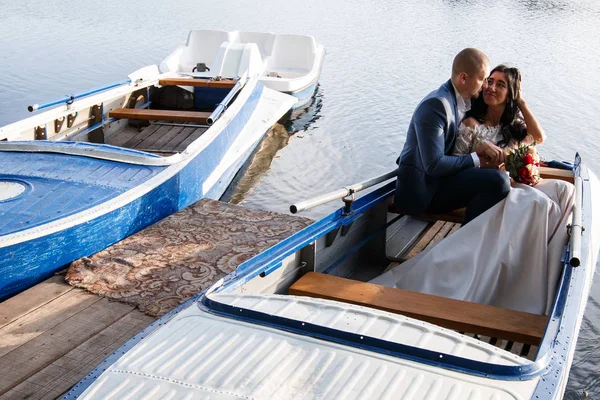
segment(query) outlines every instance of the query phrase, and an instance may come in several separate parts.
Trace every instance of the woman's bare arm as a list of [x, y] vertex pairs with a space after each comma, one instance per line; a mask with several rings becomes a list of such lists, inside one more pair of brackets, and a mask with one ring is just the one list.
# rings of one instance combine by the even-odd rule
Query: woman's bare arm
[[529, 135], [531, 135], [537, 144], [541, 143], [545, 140], [546, 136], [542, 128], [537, 120], [522, 97], [520, 91], [517, 98], [517, 105], [523, 115], [525, 123], [527, 127], [527, 131]]

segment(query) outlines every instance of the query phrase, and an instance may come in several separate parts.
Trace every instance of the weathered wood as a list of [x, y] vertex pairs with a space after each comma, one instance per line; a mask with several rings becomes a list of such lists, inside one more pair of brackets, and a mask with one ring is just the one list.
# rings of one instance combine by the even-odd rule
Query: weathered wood
[[145, 109], [134, 109], [121, 108], [113, 110], [109, 113], [109, 117], [116, 118], [138, 119], [145, 120], [173, 121], [178, 122], [189, 122], [205, 124], [211, 113], [207, 112], [195, 111], [165, 110]]
[[432, 239], [427, 246], [428, 247], [432, 246], [440, 241], [450, 234], [450, 232], [455, 225], [455, 223], [449, 222], [445, 222], [442, 227], [439, 231]]
[[6, 395], [30, 399], [56, 398], [67, 391], [84, 377], [114, 351], [128, 340], [154, 321], [153, 317], [148, 316], [136, 310], [133, 310], [126, 315], [91, 338], [13, 388]]
[[186, 126], [177, 136], [172, 137], [167, 143], [163, 145], [163, 149], [170, 151], [178, 151], [176, 150], [182, 142], [195, 133], [196, 129], [201, 129], [199, 128], [191, 127], [187, 128]]
[[181, 126], [176, 126], [171, 128], [169, 131], [162, 135], [158, 139], [153, 145], [152, 148], [156, 149], [160, 149], [160, 151], [173, 151], [171, 147], [167, 145], [170, 141], [177, 137], [181, 137], [185, 128]]
[[49, 302], [42, 307], [37, 308], [12, 322], [0, 329], [0, 360], [8, 353], [43, 334], [100, 300], [100, 297], [80, 290], [71, 290]]
[[410, 258], [417, 254], [427, 247], [431, 241], [438, 233], [441, 230], [445, 223], [442, 221], [436, 221], [431, 228], [429, 228], [417, 243], [414, 245], [405, 258]]
[[[446, 237], [448, 237], [462, 227], [460, 223], [455, 223], [445, 222], [441, 229], [437, 226], [431, 226], [427, 229], [430, 230], [437, 231], [431, 240], [428, 239], [432, 236], [427, 234], [428, 231], [424, 234], [420, 241], [417, 241], [409, 251], [403, 261], [415, 256], [415, 255]], [[402, 263], [394, 261], [389, 264], [382, 273], [384, 273], [396, 267]]]
[[574, 179], [573, 172], [569, 170], [565, 170], [554, 168], [544, 167], [539, 168], [541, 178], [564, 180], [574, 184]]
[[137, 136], [131, 140], [126, 143], [123, 147], [132, 148], [132, 149], [145, 148], [149, 149], [153, 148], [153, 144], [164, 135], [168, 134], [171, 131], [172, 127], [168, 126], [159, 126], [158, 129], [151, 130], [147, 128], [142, 131], [143, 135]]
[[462, 225], [459, 223], [454, 223], [454, 225], [450, 231], [446, 236], [447, 237], [448, 237], [460, 229]]
[[206, 130], [205, 128], [198, 128], [195, 130], [186, 138], [178, 145], [175, 147], [175, 151], [182, 151], [186, 149], [189, 145], [203, 134]]
[[56, 275], [25, 291], [1, 303], [0, 304], [0, 329], [12, 322], [21, 317], [53, 300], [61, 295], [74, 289], [73, 287], [66, 284], [62, 275]]
[[315, 297], [339, 301], [378, 309], [404, 315], [458, 331], [468, 332], [530, 344], [539, 345], [547, 323], [547, 316], [526, 313], [492, 306], [469, 302], [366, 283], [328, 275], [311, 272], [305, 275], [290, 287], [289, 294], [293, 295]]
[[[443, 221], [457, 223], [463, 223], [465, 216], [466, 208], [461, 208], [445, 213], [425, 213], [414, 215], [414, 217], [425, 220], [430, 221]], [[392, 213], [404, 215], [412, 215], [405, 212], [399, 208], [392, 202], [388, 207], [388, 211]]]
[[[0, 357], [0, 371], [4, 371], [0, 376], [0, 394], [3, 394], [45, 368], [61, 357], [120, 319], [132, 310], [133, 306], [115, 302], [111, 302], [107, 299], [103, 298], [80, 311], [48, 330]], [[56, 314], [48, 313], [45, 317], [55, 318]], [[97, 299], [98, 296], [90, 295]], [[76, 293], [81, 291], [71, 291]]]
[[141, 130], [138, 128], [130, 126], [125, 127], [116, 133], [112, 135], [107, 139], [107, 143], [114, 146], [124, 147], [126, 143], [135, 137], [139, 135], [145, 135], [146, 133], [141, 132], [151, 129], [157, 130], [159, 126], [151, 125], [146, 127]]
[[163, 86], [187, 86], [200, 87], [223, 88], [233, 88], [237, 82], [237, 80], [224, 79], [219, 81], [206, 79], [186, 78], [169, 78], [165, 79], [160, 79], [159, 84]]

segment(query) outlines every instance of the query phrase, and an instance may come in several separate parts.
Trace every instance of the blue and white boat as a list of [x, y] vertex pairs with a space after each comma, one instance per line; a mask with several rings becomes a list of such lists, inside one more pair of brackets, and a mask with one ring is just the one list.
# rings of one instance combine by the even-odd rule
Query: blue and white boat
[[296, 98], [269, 88], [263, 82], [264, 60], [257, 43], [212, 41], [210, 34], [202, 35], [193, 31], [188, 42], [204, 50], [203, 55], [210, 58], [210, 72], [192, 76], [173, 71], [160, 72], [158, 65], [145, 67], [129, 75], [128, 80], [46, 104], [29, 106], [30, 111], [50, 109], [0, 129], [0, 300], [16, 293], [47, 277], [76, 259], [93, 254], [147, 226], [205, 197], [218, 199], [268, 130], [298, 102]]
[[[322, 399], [561, 399], [565, 387], [598, 255], [600, 220], [597, 210], [600, 182], [585, 165], [578, 162], [573, 174], [551, 173], [576, 183], [576, 197], [571, 232], [551, 314], [543, 316], [379, 286], [367, 282], [386, 267], [386, 235], [396, 232], [405, 244], [421, 236], [424, 221], [408, 216], [391, 216], [387, 209], [395, 187], [393, 181], [354, 201], [353, 193], [395, 177], [393, 173], [348, 187], [294, 207], [298, 210], [343, 197], [347, 205], [239, 266], [237, 270], [149, 326], [104, 361], [64, 397], [86, 399], [121, 398]], [[457, 306], [462, 312], [449, 316]], [[494, 330], [495, 337], [485, 335]]]

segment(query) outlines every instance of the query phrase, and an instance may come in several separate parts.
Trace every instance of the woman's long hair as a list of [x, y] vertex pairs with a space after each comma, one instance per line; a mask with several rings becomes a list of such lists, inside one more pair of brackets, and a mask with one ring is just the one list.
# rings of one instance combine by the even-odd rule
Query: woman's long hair
[[[514, 140], [520, 143], [527, 135], [527, 129], [517, 104], [516, 97], [519, 92], [521, 83], [521, 76], [520, 71], [516, 68], [503, 65], [499, 65], [490, 72], [490, 76], [495, 72], [501, 72], [505, 74], [508, 89], [507, 100], [503, 113], [500, 120], [502, 139], [497, 145], [504, 147]], [[488, 106], [483, 99], [483, 95], [481, 92], [477, 99], [473, 100], [471, 110], [467, 112], [466, 117], [473, 117], [481, 123], [485, 123], [485, 118]]]

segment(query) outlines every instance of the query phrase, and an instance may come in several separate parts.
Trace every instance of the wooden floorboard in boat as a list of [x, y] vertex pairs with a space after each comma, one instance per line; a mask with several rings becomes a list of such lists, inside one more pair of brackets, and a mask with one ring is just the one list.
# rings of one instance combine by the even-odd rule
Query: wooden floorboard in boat
[[147, 138], [153, 135], [158, 131], [167, 132], [170, 128], [166, 126], [154, 125], [150, 125], [150, 126], [143, 128], [138, 134], [133, 137], [122, 146], [123, 147], [134, 149]]
[[167, 145], [170, 141], [177, 137], [185, 136], [186, 138], [187, 136], [183, 131], [186, 129], [193, 129], [191, 128], [185, 128], [180, 126], [176, 126], [171, 129], [165, 134], [160, 137], [154, 144], [154, 148], [159, 148], [163, 150], [171, 151]]
[[106, 143], [111, 145], [120, 147], [124, 147], [125, 143], [140, 133], [140, 128], [135, 127], [131, 126], [127, 126], [117, 132], [106, 139]]
[[180, 143], [178, 144], [174, 150], [178, 152], [184, 151], [186, 147], [203, 134], [206, 129], [204, 128], [199, 128], [195, 130], [192, 133]]
[[127, 128], [112, 137], [108, 139], [108, 144], [138, 150], [168, 155], [172, 153], [181, 152], [185, 150], [187, 146], [203, 134], [208, 128], [195, 126], [187, 127], [180, 125], [161, 125], [153, 124], [136, 132], [133, 128]]
[[[167, 134], [172, 130], [177, 130], [172, 128], [174, 127], [161, 125], [156, 129], [152, 131], [148, 130], [150, 132], [143, 137], [141, 141], [131, 147], [135, 149], [150, 149], [154, 148], [154, 144], [163, 136]], [[149, 128], [154, 127], [152, 124]]]
[[59, 274], [0, 304], [0, 314], [4, 325], [0, 330], [0, 398], [20, 398], [36, 399], [57, 398], [91, 371], [96, 365], [130, 338], [150, 324], [155, 319], [136, 310], [132, 306], [108, 300], [68, 285]]

